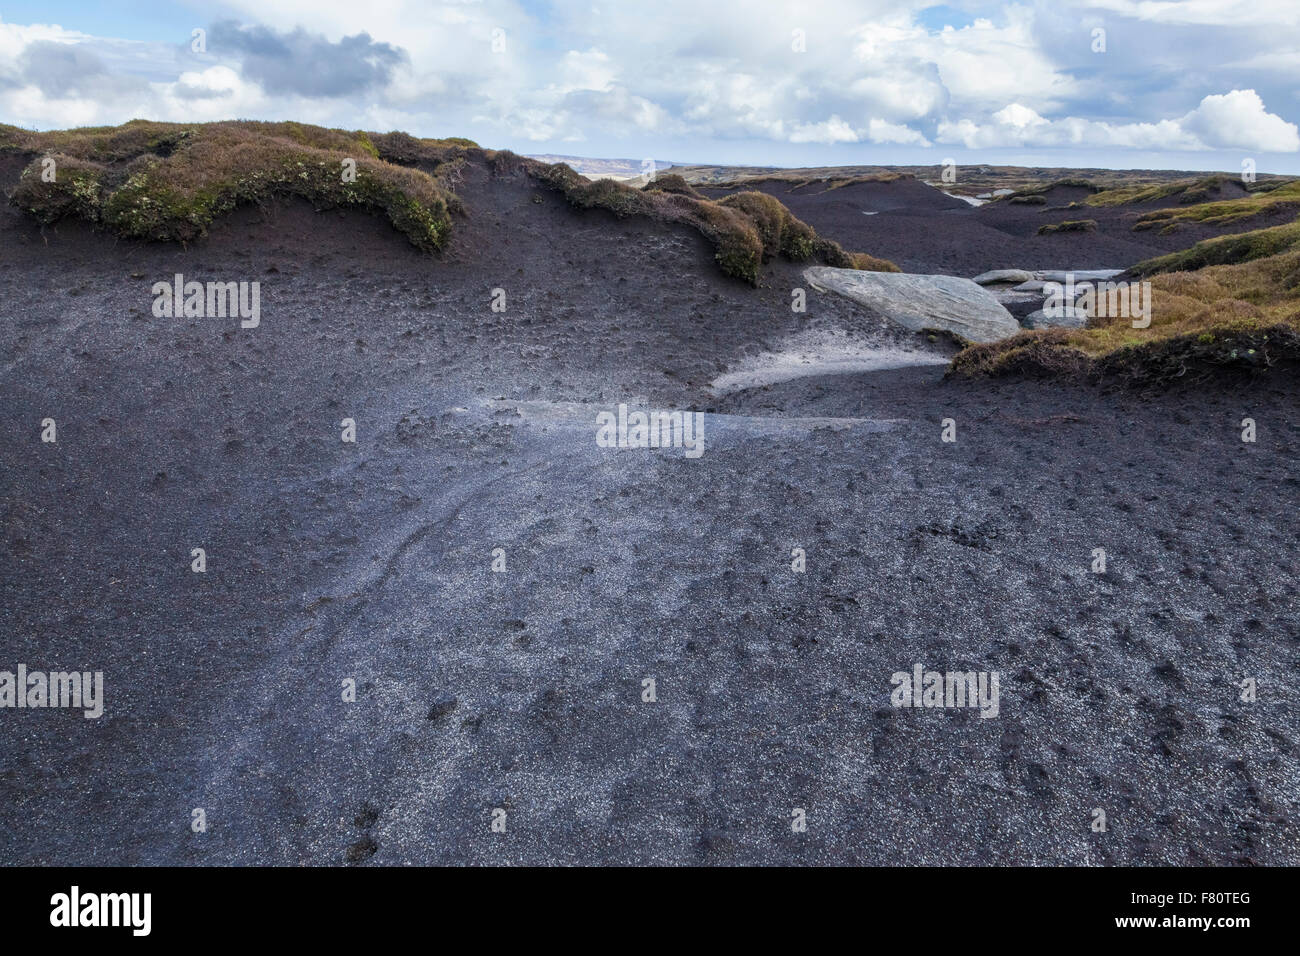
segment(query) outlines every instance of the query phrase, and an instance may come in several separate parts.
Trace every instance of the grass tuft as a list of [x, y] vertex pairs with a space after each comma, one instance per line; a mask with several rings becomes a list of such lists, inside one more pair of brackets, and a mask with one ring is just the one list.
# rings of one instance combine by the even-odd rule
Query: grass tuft
[[1088, 219], [1086, 220], [1071, 220], [1063, 221], [1057, 224], [1046, 224], [1039, 227], [1036, 234], [1043, 235], [1066, 232], [1092, 232], [1097, 230], [1098, 224], [1096, 220]]

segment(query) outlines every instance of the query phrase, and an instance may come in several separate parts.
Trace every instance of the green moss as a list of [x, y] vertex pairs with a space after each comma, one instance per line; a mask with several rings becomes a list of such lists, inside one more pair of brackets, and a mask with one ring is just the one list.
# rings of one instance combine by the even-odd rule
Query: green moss
[[1300, 247], [1300, 221], [1289, 224], [1213, 238], [1200, 242], [1188, 249], [1143, 261], [1130, 268], [1129, 272], [1140, 277], [1161, 273], [1195, 270], [1208, 266], [1241, 263], [1276, 255]]
[[1126, 205], [1155, 201], [1173, 196], [1198, 187], [1207, 188], [1218, 181], [1219, 177], [1210, 177], [1201, 181], [1183, 180], [1167, 183], [1133, 185], [1101, 190], [1084, 200], [1089, 205], [1103, 207]]
[[[450, 231], [450, 205], [455, 198], [428, 173], [397, 167], [376, 158], [377, 149], [369, 135], [294, 123], [227, 122], [189, 126], [133, 121], [123, 126], [27, 134], [26, 147], [64, 146], [74, 152], [55, 154], [58, 172], [55, 183], [42, 183], [40, 157], [27, 166], [10, 200], [46, 224], [69, 215], [100, 223], [122, 236], [163, 241], [188, 241], [204, 234], [216, 218], [244, 203], [265, 203], [277, 196], [300, 196], [320, 208], [352, 206], [380, 212], [418, 248], [429, 252], [441, 248]], [[355, 181], [344, 181], [345, 164], [355, 164]]]
[[780, 252], [786, 258], [795, 262], [803, 262], [812, 258], [816, 250], [816, 234], [812, 228], [798, 219], [793, 218], [783, 231], [781, 239]]
[[362, 131], [358, 131], [353, 134], [366, 155], [376, 159], [380, 158], [377, 148], [366, 132]]
[[1152, 227], [1161, 224], [1183, 222], [1200, 222], [1211, 225], [1227, 224], [1265, 213], [1289, 209], [1300, 209], [1300, 181], [1291, 181], [1262, 192], [1255, 192], [1241, 198], [1209, 202], [1199, 202], [1186, 208], [1174, 208], [1155, 210], [1143, 215], [1134, 226], [1134, 230]]

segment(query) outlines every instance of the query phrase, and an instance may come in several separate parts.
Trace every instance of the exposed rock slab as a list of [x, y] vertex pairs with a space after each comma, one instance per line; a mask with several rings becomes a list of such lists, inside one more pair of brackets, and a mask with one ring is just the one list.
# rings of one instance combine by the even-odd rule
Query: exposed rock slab
[[1067, 275], [1073, 276], [1075, 283], [1102, 281], [1114, 278], [1125, 270], [1115, 269], [1085, 270], [1031, 270], [1003, 269], [989, 271], [974, 277], [971, 281], [981, 285], [993, 285], [1005, 283], [1016, 283], [1019, 290], [1031, 285], [1036, 291], [1045, 282], [1065, 283]]
[[816, 290], [841, 294], [911, 330], [938, 329], [947, 330], [976, 343], [996, 341], [1020, 332], [1020, 325], [1006, 308], [989, 292], [969, 279], [952, 276], [873, 272], [819, 266], [804, 270], [804, 277]]
[[999, 283], [1022, 283], [1034, 279], [1035, 275], [1032, 271], [1012, 269], [991, 270], [977, 276], [970, 280], [977, 284], [984, 285]]
[[1119, 275], [1125, 270], [1119, 269], [1102, 269], [1098, 270], [1063, 270], [1039, 271], [1035, 273], [1035, 277], [1045, 282], [1054, 282], [1063, 283], [1067, 281], [1066, 276], [1072, 276], [1075, 283], [1107, 280]]

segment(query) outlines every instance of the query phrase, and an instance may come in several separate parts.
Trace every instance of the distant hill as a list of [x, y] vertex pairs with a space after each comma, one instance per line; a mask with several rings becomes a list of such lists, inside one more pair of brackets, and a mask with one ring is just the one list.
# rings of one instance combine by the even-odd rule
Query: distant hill
[[[1137, 184], [1161, 183], [1202, 177], [1208, 174], [1175, 170], [1126, 170], [1050, 167], [1027, 167], [975, 164], [957, 166], [955, 183], [944, 182], [942, 165], [905, 166], [870, 165], [794, 168], [783, 167], [692, 164], [654, 160], [656, 170], [671, 169], [694, 186], [736, 185], [766, 180], [809, 182], [832, 180], [858, 180], [863, 178], [901, 174], [908, 175], [957, 195], [988, 197], [1001, 194], [996, 191], [1030, 189], [1068, 178], [1085, 179], [1099, 188], [1120, 188]], [[589, 179], [635, 180], [642, 176], [644, 159], [598, 158], [550, 154], [530, 154], [530, 158], [549, 163], [563, 163]], [[1280, 178], [1262, 174], [1260, 180]]]
[[[718, 186], [770, 180], [797, 182], [813, 182], [829, 180], [856, 180], [890, 174], [906, 174], [960, 196], [992, 195], [996, 190], [1019, 190], [1041, 186], [1064, 179], [1083, 179], [1101, 188], [1117, 188], [1139, 184], [1159, 183], [1205, 177], [1206, 173], [1171, 170], [1119, 170], [1084, 168], [1062, 168], [985, 165], [960, 165], [955, 168], [955, 182], [944, 182], [943, 167], [938, 165], [908, 166], [869, 165], [801, 168], [786, 168], [766, 166], [696, 165], [677, 164], [673, 170], [693, 186]], [[1284, 178], [1260, 174], [1259, 180]]]

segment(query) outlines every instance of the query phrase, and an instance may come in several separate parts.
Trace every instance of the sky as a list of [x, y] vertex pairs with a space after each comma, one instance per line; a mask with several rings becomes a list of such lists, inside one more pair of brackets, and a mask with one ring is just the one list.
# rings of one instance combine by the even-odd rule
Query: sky
[[403, 130], [419, 136], [467, 136], [485, 146], [521, 152], [676, 162], [792, 166], [961, 163], [1239, 171], [1249, 161], [1259, 172], [1300, 173], [1300, 0], [1053, 0], [1009, 4], [859, 0], [679, 0], [576, 2], [565, 0], [231, 0], [220, 2], [0, 0], [0, 122], [37, 129], [116, 124], [135, 118], [177, 121], [236, 119], [292, 120], [348, 129]]

